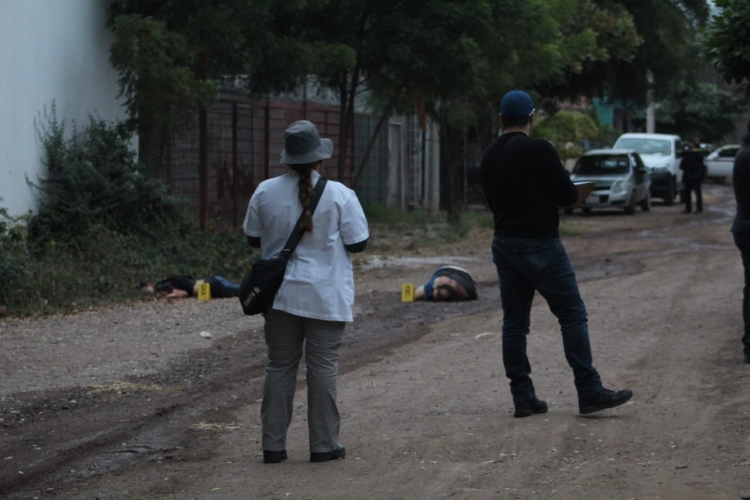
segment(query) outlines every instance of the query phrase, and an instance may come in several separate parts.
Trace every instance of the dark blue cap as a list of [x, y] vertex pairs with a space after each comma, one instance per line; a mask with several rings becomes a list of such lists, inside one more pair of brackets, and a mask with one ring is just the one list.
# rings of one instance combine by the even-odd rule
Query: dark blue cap
[[534, 112], [535, 108], [532, 99], [526, 92], [519, 90], [513, 90], [505, 94], [501, 101], [500, 110], [501, 115], [508, 117], [524, 117], [529, 116]]

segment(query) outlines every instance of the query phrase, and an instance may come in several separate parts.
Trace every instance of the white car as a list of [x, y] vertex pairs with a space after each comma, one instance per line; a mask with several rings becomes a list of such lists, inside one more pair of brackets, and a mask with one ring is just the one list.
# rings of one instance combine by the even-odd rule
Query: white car
[[625, 133], [619, 137], [613, 147], [615, 149], [633, 150], [639, 153], [640, 157], [651, 175], [651, 185], [650, 189], [652, 198], [660, 198], [664, 200], [665, 205], [671, 206], [682, 188], [682, 172], [679, 167], [682, 159], [678, 156], [682, 150], [682, 142], [679, 136], [675, 135], [650, 133]]
[[707, 178], [714, 179], [720, 183], [724, 183], [728, 177], [731, 180], [735, 154], [740, 150], [740, 145], [735, 144], [731, 144], [720, 147], [709, 154], [706, 158], [705, 162], [707, 169]]

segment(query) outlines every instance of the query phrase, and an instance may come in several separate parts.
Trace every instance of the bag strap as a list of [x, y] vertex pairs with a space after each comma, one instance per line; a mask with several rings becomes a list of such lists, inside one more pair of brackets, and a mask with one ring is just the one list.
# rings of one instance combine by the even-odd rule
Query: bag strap
[[[295, 227], [284, 246], [283, 250], [280, 252], [279, 256], [285, 260], [289, 259], [304, 235], [304, 230], [300, 228], [301, 223], [304, 216], [305, 210], [303, 207], [303, 211], [296, 223]], [[327, 178], [319, 177], [314, 189], [313, 197], [307, 210], [309, 210], [311, 215], [313, 214], [321, 197], [327, 183]]]

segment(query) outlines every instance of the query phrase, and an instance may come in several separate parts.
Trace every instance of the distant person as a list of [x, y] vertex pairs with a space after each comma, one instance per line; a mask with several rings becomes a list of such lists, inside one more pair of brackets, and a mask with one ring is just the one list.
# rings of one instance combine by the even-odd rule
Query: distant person
[[268, 260], [282, 250], [301, 214], [306, 214], [300, 226], [306, 231], [289, 260], [284, 279], [272, 305], [265, 314], [265, 340], [268, 347], [268, 362], [266, 367], [261, 411], [263, 463], [277, 463], [287, 459], [287, 432], [292, 419], [298, 367], [304, 350], [306, 360], [308, 404], [307, 419], [311, 462], [324, 462], [346, 458], [346, 448], [339, 443], [340, 415], [336, 402], [339, 355], [346, 322], [353, 322], [352, 309], [354, 301], [353, 268], [350, 253], [364, 252], [369, 236], [367, 220], [355, 193], [341, 183], [328, 180], [313, 214], [308, 210], [319, 176], [318, 169], [334, 152], [331, 139], [321, 139], [314, 124], [304, 120], [291, 124], [285, 132], [281, 163], [291, 167], [286, 174], [263, 181], [251, 196], [244, 224], [244, 230], [251, 246], [261, 248], [261, 257]]
[[212, 276], [202, 279], [196, 279], [189, 275], [175, 275], [167, 278], [155, 284], [145, 283], [141, 283], [140, 288], [146, 292], [159, 293], [165, 298], [176, 299], [198, 296], [200, 287], [202, 284], [206, 283], [210, 285], [210, 292], [211, 298], [222, 298], [237, 297], [239, 294], [239, 285], [232, 282], [220, 276]]
[[683, 198], [685, 205], [684, 213], [688, 214], [692, 212], [692, 193], [695, 192], [696, 202], [696, 214], [701, 213], [703, 209], [702, 192], [701, 186], [707, 172], [707, 168], [705, 164], [706, 153], [701, 147], [699, 137], [694, 137], [692, 144], [686, 145], [680, 164], [680, 168], [683, 172]]
[[500, 111], [503, 133], [484, 153], [481, 163], [480, 178], [488, 204], [494, 216], [493, 259], [498, 272], [503, 313], [502, 338], [503, 361], [515, 407], [514, 417], [524, 417], [547, 412], [548, 404], [538, 398], [530, 375], [531, 369], [527, 355], [526, 337], [529, 333], [532, 302], [536, 291], [543, 296], [560, 323], [565, 356], [573, 372], [580, 413], [587, 414], [621, 405], [631, 399], [633, 393], [627, 389], [615, 391], [604, 388], [599, 374], [593, 365], [588, 329], [586, 308], [579, 292], [575, 274], [560, 238], [558, 207], [570, 207], [578, 201], [579, 193], [562, 164], [554, 147], [544, 139], [529, 137], [535, 109], [532, 99], [526, 92], [515, 90], [506, 94], [501, 101]]
[[741, 253], [744, 271], [743, 306], [744, 333], [742, 340], [744, 351], [744, 359], [746, 363], [750, 363], [750, 122], [748, 122], [747, 131], [743, 138], [743, 142], [741, 148], [735, 157], [733, 168], [733, 183], [736, 202], [736, 217], [732, 227], [732, 231], [735, 243]]
[[437, 270], [426, 283], [415, 290], [415, 300], [438, 301], [456, 301], [477, 300], [476, 285], [474, 280], [469, 272], [462, 268], [455, 266], [446, 266]]

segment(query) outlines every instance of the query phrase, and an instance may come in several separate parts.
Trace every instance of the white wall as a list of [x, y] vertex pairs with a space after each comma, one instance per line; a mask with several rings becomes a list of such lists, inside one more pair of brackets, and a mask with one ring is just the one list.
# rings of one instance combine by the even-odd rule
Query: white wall
[[72, 120], [81, 127], [88, 123], [88, 114], [94, 112], [104, 119], [123, 118], [124, 111], [117, 101], [117, 75], [108, 62], [111, 36], [105, 25], [108, 0], [0, 0], [0, 199], [0, 207], [7, 208], [12, 215], [20, 215], [36, 207], [36, 195], [26, 180], [26, 176], [34, 180], [45, 171], [41, 162], [41, 148], [34, 122], [45, 106], [49, 107], [55, 100], [59, 119]]

